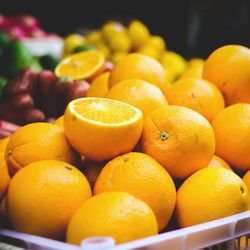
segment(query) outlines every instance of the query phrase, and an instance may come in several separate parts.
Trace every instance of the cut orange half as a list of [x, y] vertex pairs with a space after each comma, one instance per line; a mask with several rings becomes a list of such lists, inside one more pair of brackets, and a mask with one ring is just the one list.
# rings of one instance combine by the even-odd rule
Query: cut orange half
[[130, 152], [136, 145], [141, 135], [143, 124], [143, 119], [142, 112], [138, 109], [128, 104], [119, 101], [103, 98], [93, 98], [82, 98], [71, 101], [68, 105], [64, 117], [64, 124], [65, 134], [74, 148], [82, 155], [90, 160], [99, 161], [107, 160], [124, 153]]
[[101, 72], [104, 67], [105, 59], [102, 53], [98, 51], [84, 51], [86, 52], [82, 52], [75, 54], [71, 55], [63, 59], [58, 65], [55, 70], [55, 73], [57, 77], [68, 77], [76, 80], [89, 78]]

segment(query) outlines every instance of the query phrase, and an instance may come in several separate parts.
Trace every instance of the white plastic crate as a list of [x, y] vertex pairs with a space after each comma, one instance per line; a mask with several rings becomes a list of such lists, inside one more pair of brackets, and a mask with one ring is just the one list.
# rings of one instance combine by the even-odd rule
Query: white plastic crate
[[[105, 250], [130, 250], [134, 249], [139, 250], [164, 250], [168, 249], [173, 250], [182, 250], [201, 249], [219, 244], [225, 242], [226, 248], [223, 249], [250, 249], [247, 242], [250, 234], [250, 210], [239, 214], [213, 221], [190, 227], [160, 234], [158, 235], [119, 245], [115, 245], [114, 240], [109, 237], [95, 237], [84, 240], [81, 247], [69, 244], [36, 236], [14, 232], [14, 231], [4, 229], [0, 229], [0, 242], [5, 242], [19, 247], [24, 249], [35, 250]], [[240, 248], [239, 238], [242, 236], [247, 236], [244, 241], [242, 248]]]

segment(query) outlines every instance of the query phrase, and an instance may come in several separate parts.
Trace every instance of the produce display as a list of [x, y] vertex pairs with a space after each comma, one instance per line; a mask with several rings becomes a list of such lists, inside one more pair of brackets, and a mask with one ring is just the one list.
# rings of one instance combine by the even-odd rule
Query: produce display
[[[6, 73], [8, 80], [2, 85], [0, 103], [0, 127], [0, 153], [0, 225], [17, 231], [80, 245], [82, 240], [95, 236], [111, 236], [119, 244], [180, 228], [188, 227], [250, 210], [250, 48], [238, 45], [228, 45], [218, 48], [205, 60], [197, 58], [187, 61], [174, 52], [168, 51], [165, 42], [161, 37], [152, 35], [140, 21], [133, 21], [126, 27], [118, 22], [109, 22], [100, 29], [85, 35], [73, 34], [65, 39], [63, 58], [49, 70], [42, 68], [38, 70], [32, 65], [34, 59], [22, 51], [17, 63], [11, 63]], [[17, 44], [21, 41], [8, 41], [9, 44]], [[30, 60], [25, 64], [22, 60]]]

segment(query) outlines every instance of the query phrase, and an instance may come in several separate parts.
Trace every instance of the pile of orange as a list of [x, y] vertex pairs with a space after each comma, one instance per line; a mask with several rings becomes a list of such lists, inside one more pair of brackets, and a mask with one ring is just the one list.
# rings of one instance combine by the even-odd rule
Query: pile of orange
[[198, 60], [191, 61], [189, 70], [176, 82], [169, 83], [163, 66], [154, 59], [145, 55], [133, 53], [125, 57], [109, 72], [103, 72], [103, 58], [98, 51], [84, 52], [67, 57], [57, 66], [56, 75], [79, 79], [94, 79], [86, 97], [70, 101], [63, 116], [57, 119], [55, 124], [35, 123], [22, 127], [10, 137], [0, 142], [0, 221], [3, 226], [3, 217], [8, 218], [9, 226], [14, 230], [78, 244], [85, 238], [95, 236], [112, 236], [118, 244], [154, 235], [166, 229], [171, 218], [176, 217], [179, 227], [190, 226], [246, 211], [250, 209], [250, 65], [250, 49], [237, 45], [229, 45], [215, 50], [204, 63]]

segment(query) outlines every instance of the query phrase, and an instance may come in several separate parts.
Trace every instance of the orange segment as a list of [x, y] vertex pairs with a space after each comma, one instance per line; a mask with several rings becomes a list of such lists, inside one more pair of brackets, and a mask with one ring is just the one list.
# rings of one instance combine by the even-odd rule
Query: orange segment
[[142, 112], [138, 109], [126, 103], [104, 98], [80, 98], [69, 103], [64, 116], [64, 126], [66, 135], [73, 146], [80, 154], [91, 160], [98, 161], [108, 160], [120, 154], [129, 152], [134, 148], [140, 137], [143, 124]]
[[76, 80], [89, 78], [98, 73], [103, 69], [104, 65], [105, 59], [102, 53], [98, 51], [84, 51], [86, 52], [82, 52], [75, 54], [71, 55], [63, 59], [55, 69], [55, 73], [57, 77], [69, 77]]

